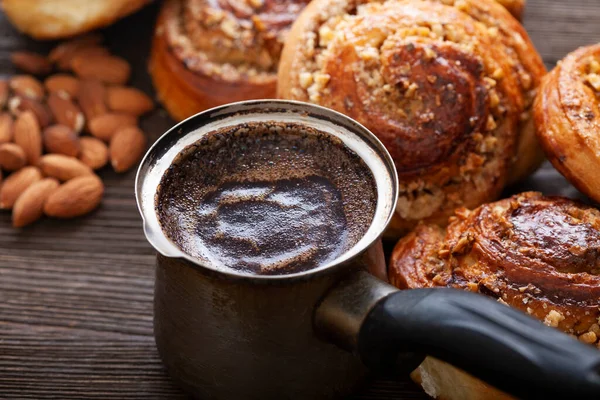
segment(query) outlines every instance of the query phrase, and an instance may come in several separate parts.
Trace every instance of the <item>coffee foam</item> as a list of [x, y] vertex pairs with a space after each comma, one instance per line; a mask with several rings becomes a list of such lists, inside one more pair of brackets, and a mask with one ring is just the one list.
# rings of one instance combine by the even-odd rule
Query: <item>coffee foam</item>
[[375, 213], [377, 195], [373, 176], [362, 160], [339, 140], [331, 135], [293, 123], [251, 122], [237, 126], [225, 128], [212, 132], [182, 151], [164, 175], [156, 198], [156, 207], [163, 230], [171, 240], [190, 256], [207, 262], [219, 269], [231, 269], [260, 274], [286, 274], [317, 267], [333, 260], [351, 248], [367, 231]]

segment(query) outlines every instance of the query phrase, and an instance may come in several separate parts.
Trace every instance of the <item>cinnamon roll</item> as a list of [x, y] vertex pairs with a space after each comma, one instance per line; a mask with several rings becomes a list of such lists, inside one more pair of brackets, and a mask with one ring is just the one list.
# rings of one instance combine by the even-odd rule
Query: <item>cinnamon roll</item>
[[292, 23], [309, 0], [166, 0], [160, 13], [153, 42], [150, 64], [150, 72], [159, 97], [167, 110], [174, 119], [181, 120], [203, 110], [226, 103], [251, 99], [274, 98], [276, 94], [277, 68], [284, 39]]
[[537, 135], [548, 158], [557, 170], [563, 175], [580, 191], [600, 203], [600, 181], [597, 174], [600, 169], [600, 138], [598, 134], [600, 123], [600, 44], [580, 48], [566, 56], [544, 79], [534, 106]]
[[499, 4], [491, 0], [392, 0], [386, 1], [314, 0], [302, 13], [294, 25], [283, 50], [279, 71], [278, 97], [316, 103], [339, 111], [359, 121], [376, 134], [394, 158], [401, 183], [397, 212], [385, 236], [397, 237], [407, 232], [421, 220], [444, 224], [455, 208], [463, 206], [471, 208], [496, 198], [507, 183], [534, 170], [540, 163], [540, 154], [529, 119], [529, 113], [538, 83], [545, 70], [541, 60], [520, 24]]
[[[449, 287], [477, 292], [496, 298], [500, 302], [518, 309], [591, 345], [589, 351], [598, 351], [600, 334], [600, 210], [563, 197], [545, 197], [536, 192], [526, 192], [494, 203], [483, 205], [473, 211], [458, 209], [446, 229], [433, 225], [421, 224], [411, 233], [399, 241], [392, 253], [389, 270], [389, 282], [402, 289], [433, 287]], [[509, 398], [503, 394], [459, 370], [430, 356], [413, 374], [413, 379], [421, 383], [428, 393], [447, 399]]]

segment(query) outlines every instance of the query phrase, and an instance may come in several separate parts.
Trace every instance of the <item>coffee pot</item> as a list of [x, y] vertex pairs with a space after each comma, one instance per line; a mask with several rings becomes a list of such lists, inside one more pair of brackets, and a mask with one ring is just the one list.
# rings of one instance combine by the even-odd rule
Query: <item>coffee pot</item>
[[[362, 125], [335, 111], [306, 103], [277, 100], [258, 100], [229, 104], [200, 113], [178, 124], [162, 136], [149, 150], [141, 164], [136, 179], [136, 196], [147, 239], [157, 251], [156, 276], [154, 299], [154, 330], [158, 351], [170, 375], [187, 391], [198, 398], [216, 399], [330, 399], [351, 393], [365, 378], [369, 370], [398, 374], [409, 373], [428, 354], [448, 362], [510, 394], [520, 397], [539, 397], [600, 398], [600, 352], [520, 312], [481, 295], [448, 288], [422, 289], [400, 291], [386, 282], [386, 267], [381, 238], [396, 208], [398, 181], [393, 161], [381, 142]], [[377, 189], [377, 205], [372, 224], [357, 244], [334, 261], [311, 270], [285, 275], [252, 275], [229, 270], [223, 271], [183, 253], [162, 231], [155, 207], [155, 198], [162, 176], [183, 149], [214, 130], [251, 121], [298, 123], [338, 137], [365, 162], [373, 174]]]

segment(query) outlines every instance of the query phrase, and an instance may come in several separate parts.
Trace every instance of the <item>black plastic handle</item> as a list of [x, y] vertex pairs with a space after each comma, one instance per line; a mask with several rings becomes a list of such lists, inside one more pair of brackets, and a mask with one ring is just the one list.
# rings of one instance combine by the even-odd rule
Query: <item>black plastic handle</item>
[[482, 295], [448, 288], [405, 290], [391, 294], [379, 301], [366, 318], [360, 330], [358, 344], [359, 351], [366, 364], [373, 368], [391, 369], [399, 355], [408, 352], [419, 352], [431, 355], [452, 364], [510, 394], [522, 398], [575, 398], [600, 399], [600, 351], [540, 322], [525, 314]]

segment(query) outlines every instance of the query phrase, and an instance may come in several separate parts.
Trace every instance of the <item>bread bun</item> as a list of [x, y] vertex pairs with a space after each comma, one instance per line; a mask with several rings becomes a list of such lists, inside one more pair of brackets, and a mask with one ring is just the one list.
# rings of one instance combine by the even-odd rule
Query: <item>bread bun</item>
[[579, 190], [596, 201], [600, 203], [600, 180], [597, 175], [600, 170], [600, 139], [599, 133], [600, 115], [598, 108], [600, 101], [600, 44], [580, 48], [566, 56], [545, 78], [541, 86], [535, 104], [535, 119], [538, 137], [548, 158], [557, 170], [564, 176]]
[[152, 49], [150, 72], [160, 100], [174, 119], [181, 120], [209, 108], [232, 102], [252, 99], [271, 98], [276, 97], [277, 68], [283, 42], [289, 28], [308, 0], [289, 0], [283, 1], [257, 0], [210, 2], [206, 0], [166, 0], [158, 18]]
[[20, 31], [37, 39], [57, 39], [69, 37], [84, 33], [99, 28], [107, 26], [124, 17], [136, 11], [150, 2], [150, 0], [30, 0], [3, 0], [0, 5], [8, 18]]
[[[591, 345], [589, 351], [599, 351], [600, 326], [600, 210], [562, 197], [545, 197], [535, 192], [527, 192], [493, 203], [483, 205], [472, 211], [464, 209], [458, 210], [446, 229], [431, 225], [422, 224], [398, 242], [392, 254], [389, 270], [389, 282], [401, 289], [448, 287], [476, 292], [495, 298], [502, 303], [520, 310]], [[413, 378], [429, 393], [441, 399], [481, 399], [509, 397], [460, 370], [437, 359], [429, 357], [413, 374]]]
[[356, 2], [349, 0], [314, 0], [302, 13], [294, 25], [283, 50], [279, 71], [278, 95], [282, 98], [313, 102], [339, 111], [357, 120], [379, 137], [394, 158], [400, 181], [398, 210], [385, 236], [396, 238], [412, 229], [419, 220], [443, 224], [457, 207], [474, 207], [497, 198], [506, 184], [519, 179], [537, 168], [542, 158], [529, 115], [536, 89], [545, 71], [542, 61], [521, 25], [499, 4], [491, 0], [405, 0]]

